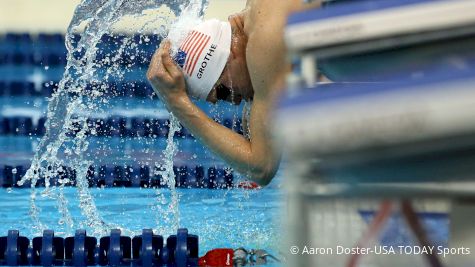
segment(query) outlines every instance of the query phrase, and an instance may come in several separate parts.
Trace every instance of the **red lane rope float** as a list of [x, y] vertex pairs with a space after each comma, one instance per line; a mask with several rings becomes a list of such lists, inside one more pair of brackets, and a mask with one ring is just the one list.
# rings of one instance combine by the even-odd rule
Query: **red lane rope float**
[[233, 261], [234, 255], [234, 251], [233, 249], [225, 248], [218, 248], [207, 252], [203, 257], [200, 257], [199, 262], [199, 266], [214, 267], [232, 267], [234, 263]]
[[257, 183], [250, 181], [243, 181], [238, 184], [238, 188], [244, 189], [251, 190], [261, 189], [261, 185], [260, 187]]

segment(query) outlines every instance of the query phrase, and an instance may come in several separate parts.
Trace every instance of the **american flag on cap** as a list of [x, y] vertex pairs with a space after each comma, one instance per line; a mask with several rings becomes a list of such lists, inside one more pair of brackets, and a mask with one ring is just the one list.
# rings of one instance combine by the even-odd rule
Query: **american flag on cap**
[[210, 41], [211, 37], [208, 35], [198, 31], [194, 30], [187, 37], [180, 47], [177, 56], [176, 60], [180, 66], [187, 75], [191, 76], [193, 72], [198, 61], [200, 55], [203, 51]]

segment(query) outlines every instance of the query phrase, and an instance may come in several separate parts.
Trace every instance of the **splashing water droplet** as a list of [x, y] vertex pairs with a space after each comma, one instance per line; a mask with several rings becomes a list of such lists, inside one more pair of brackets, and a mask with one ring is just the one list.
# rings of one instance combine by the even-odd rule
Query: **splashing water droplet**
[[[58, 84], [47, 83], [46, 87], [55, 87], [54, 92], [49, 101], [47, 112], [46, 131], [44, 136], [36, 147], [31, 166], [17, 184], [24, 185], [27, 181], [31, 182], [30, 209], [29, 213], [33, 224], [33, 229], [40, 234], [45, 227], [40, 220], [41, 209], [35, 203], [37, 196], [35, 187], [40, 179], [44, 179], [46, 188], [41, 197], [56, 197], [61, 218], [58, 223], [72, 229], [73, 221], [68, 209], [68, 202], [61, 188], [71, 180], [65, 178], [60, 180], [60, 190], [55, 195], [48, 188], [55, 185], [49, 180], [61, 177], [68, 168], [75, 173], [78, 200], [81, 211], [85, 218], [83, 225], [90, 227], [93, 235], [103, 235], [113, 226], [105, 223], [100, 215], [88, 186], [88, 168], [98, 159], [90, 157], [95, 154], [90, 152], [90, 136], [97, 136], [101, 133], [90, 118], [101, 111], [104, 107], [101, 103], [108, 104], [107, 91], [114, 91], [103, 83], [114, 79], [123, 79], [128, 71], [121, 66], [122, 55], [129, 53], [129, 59], [137, 59], [137, 47], [132, 38], [124, 38], [115, 42], [118, 49], [112, 53], [108, 53], [104, 59], [99, 58], [102, 52], [100, 48], [102, 37], [108, 34], [112, 36], [114, 26], [123, 16], [134, 16], [143, 14], [145, 10], [161, 8], [164, 3], [179, 16], [169, 34], [168, 27], [161, 23], [154, 32], [164, 38], [167, 33], [173, 44], [173, 51], [177, 50], [176, 45], [181, 42], [189, 29], [202, 15], [208, 1], [196, 0], [159, 0], [82, 0], [76, 9], [66, 35], [67, 63], [63, 77]], [[171, 115], [170, 132], [166, 149], [164, 170], [162, 174], [166, 183], [171, 190], [171, 198], [168, 209], [172, 214], [170, 228], [175, 231], [178, 226], [178, 208], [179, 196], [175, 189], [175, 179], [173, 171], [173, 158], [177, 151], [176, 144], [173, 140], [174, 132], [180, 130], [178, 121]], [[159, 20], [148, 22], [144, 26], [152, 26]], [[143, 41], [150, 42], [148, 35]]]

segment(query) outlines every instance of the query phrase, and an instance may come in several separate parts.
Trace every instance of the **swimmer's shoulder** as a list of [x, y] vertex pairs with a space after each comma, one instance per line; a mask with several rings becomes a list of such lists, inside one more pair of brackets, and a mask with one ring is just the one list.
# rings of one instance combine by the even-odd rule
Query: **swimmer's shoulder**
[[255, 32], [260, 32], [263, 25], [270, 24], [275, 24], [272, 22], [285, 18], [289, 7], [290, 0], [281, 0], [277, 1], [273, 0], [249, 0], [246, 2], [246, 6], [242, 12], [244, 24], [244, 32], [249, 35]]
[[[241, 12], [245, 25], [244, 29], [247, 34], [251, 32], [257, 27], [259, 21], [265, 21], [272, 20], [275, 16], [279, 17], [279, 15], [285, 17], [289, 14], [303, 10], [317, 8], [321, 6], [322, 0], [311, 1], [307, 3], [303, 0], [281, 0], [277, 1], [273, 0], [247, 0], [245, 8]], [[270, 17], [266, 17], [266, 14], [270, 14]]]

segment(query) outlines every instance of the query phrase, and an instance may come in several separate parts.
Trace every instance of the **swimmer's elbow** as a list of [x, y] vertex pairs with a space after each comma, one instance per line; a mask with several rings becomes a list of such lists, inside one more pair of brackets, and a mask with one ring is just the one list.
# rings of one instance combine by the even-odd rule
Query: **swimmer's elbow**
[[251, 178], [255, 182], [259, 185], [264, 187], [265, 186], [266, 186], [271, 182], [275, 175], [277, 170], [276, 168], [268, 167], [264, 167], [263, 168], [259, 168], [259, 169], [254, 171]]
[[270, 176], [259, 176], [261, 177], [256, 177], [253, 179], [259, 186], [264, 187], [268, 185], [272, 181], [273, 175], [272, 177]]

